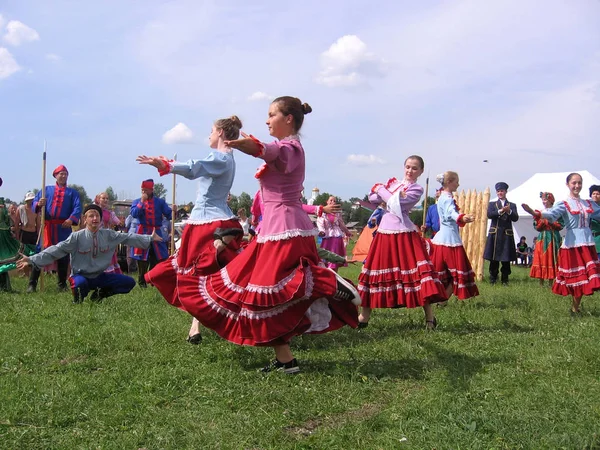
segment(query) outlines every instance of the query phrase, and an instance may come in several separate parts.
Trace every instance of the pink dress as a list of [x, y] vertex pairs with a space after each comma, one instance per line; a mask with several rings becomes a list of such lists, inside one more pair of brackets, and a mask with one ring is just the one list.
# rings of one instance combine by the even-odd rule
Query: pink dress
[[[322, 237], [321, 248], [327, 250], [345, 258], [346, 256], [346, 247], [344, 239], [348, 231], [344, 224], [340, 214], [325, 214], [317, 219], [317, 225], [319, 233]], [[332, 269], [337, 271], [338, 268], [347, 266], [347, 264], [338, 264], [328, 261], [327, 266]]]
[[212, 329], [225, 339], [240, 345], [268, 346], [286, 344], [293, 336], [304, 333], [323, 333], [348, 325], [356, 327], [358, 322], [357, 309], [352, 303], [334, 299], [337, 283], [335, 273], [321, 265], [315, 242], [317, 232], [303, 208], [300, 200], [305, 171], [304, 149], [296, 136], [264, 145], [262, 158], [267, 163], [257, 172], [264, 209], [260, 232], [241, 254], [217, 273], [206, 276], [199, 276], [192, 273], [181, 276], [179, 282], [180, 297], [184, 308], [205, 326]]
[[[119, 219], [114, 212], [114, 211], [103, 209], [101, 228], [111, 229], [121, 223]], [[115, 250], [110, 264], [104, 272], [107, 273], [111, 273], [122, 274], [122, 271], [118, 262], [118, 250]]]

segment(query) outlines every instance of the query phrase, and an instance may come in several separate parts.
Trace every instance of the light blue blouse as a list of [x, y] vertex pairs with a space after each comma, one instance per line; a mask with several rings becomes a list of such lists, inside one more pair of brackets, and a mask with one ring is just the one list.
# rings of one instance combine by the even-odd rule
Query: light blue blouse
[[590, 228], [590, 219], [600, 219], [600, 207], [594, 202], [590, 200], [585, 200], [568, 198], [564, 201], [559, 202], [549, 209], [541, 212], [541, 217], [555, 221], [562, 217], [565, 223], [566, 235], [561, 248], [569, 248], [582, 246], [595, 245], [594, 237]]
[[454, 247], [463, 245], [459, 232], [459, 226], [457, 222], [460, 215], [456, 210], [456, 206], [452, 194], [445, 191], [441, 193], [441, 194], [437, 202], [437, 209], [440, 220], [440, 230], [437, 232], [432, 240], [432, 243], [439, 245], [453, 246]]
[[235, 161], [232, 152], [212, 151], [206, 158], [199, 160], [190, 160], [186, 162], [174, 162], [170, 164], [170, 173], [181, 175], [189, 179], [198, 179], [198, 190], [196, 201], [187, 223], [207, 223], [217, 220], [231, 219], [235, 216], [227, 204], [227, 198], [232, 186], [235, 174]]

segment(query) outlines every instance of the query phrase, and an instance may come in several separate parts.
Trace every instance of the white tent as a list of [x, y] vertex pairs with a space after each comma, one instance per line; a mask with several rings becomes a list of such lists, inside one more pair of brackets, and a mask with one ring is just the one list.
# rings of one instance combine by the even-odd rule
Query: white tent
[[[535, 174], [516, 188], [509, 188], [507, 195], [507, 199], [511, 202], [517, 204], [519, 219], [513, 226], [515, 237], [515, 243], [518, 243], [521, 236], [526, 236], [527, 242], [530, 246], [533, 244], [533, 238], [537, 236], [538, 232], [533, 228], [533, 217], [524, 211], [520, 204], [526, 203], [534, 209], [541, 210], [543, 207], [540, 196], [540, 192], [551, 192], [554, 196], [557, 202], [565, 199], [569, 196], [569, 191], [566, 185], [566, 177], [572, 172], [561, 172], [557, 173], [539, 173]], [[581, 171], [572, 171], [580, 174], [583, 180], [583, 184], [580, 196], [585, 199], [589, 197], [589, 187], [595, 184], [600, 186], [600, 180], [585, 169]]]

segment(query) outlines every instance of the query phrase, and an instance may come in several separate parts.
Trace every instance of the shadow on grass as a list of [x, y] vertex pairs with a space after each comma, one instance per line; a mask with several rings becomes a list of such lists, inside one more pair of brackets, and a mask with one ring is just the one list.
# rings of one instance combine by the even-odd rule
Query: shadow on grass
[[494, 296], [490, 296], [488, 295], [486, 299], [488, 301], [479, 300], [470, 302], [469, 307], [477, 309], [492, 309], [505, 310], [514, 308], [526, 312], [530, 312], [532, 308], [528, 300], [524, 298], [509, 298], [495, 299]]
[[523, 326], [504, 318], [498, 325], [488, 326], [473, 322], [462, 322], [458, 324], [448, 326], [444, 326], [439, 330], [458, 335], [463, 335], [479, 333], [487, 333], [503, 331], [505, 332], [520, 333], [528, 333], [534, 331], [534, 327], [530, 326]]

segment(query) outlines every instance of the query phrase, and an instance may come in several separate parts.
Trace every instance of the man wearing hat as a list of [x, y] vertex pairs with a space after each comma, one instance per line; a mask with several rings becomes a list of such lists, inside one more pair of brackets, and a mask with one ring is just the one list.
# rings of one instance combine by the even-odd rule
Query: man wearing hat
[[[171, 220], [172, 210], [163, 199], [154, 196], [154, 183], [151, 178], [142, 182], [141, 189], [142, 194], [141, 198], [134, 200], [132, 204], [130, 213], [133, 218], [139, 220], [139, 224], [136, 232], [139, 234], [144, 234], [148, 235], [154, 232], [163, 238], [161, 229], [163, 217]], [[131, 258], [138, 260], [138, 284], [142, 287], [146, 287], [146, 283], [144, 275], [159, 262], [167, 258], [169, 255], [165, 241], [154, 241], [148, 250], [143, 250], [139, 248], [132, 248], [130, 251]]]
[[[600, 256], [600, 222], [594, 219], [590, 219], [590, 228], [595, 242], [595, 246], [598, 253]], [[600, 185], [591, 185], [589, 191], [590, 199], [596, 203], [596, 204], [600, 205]]]
[[[43, 240], [44, 248], [57, 244], [68, 238], [71, 233], [71, 226], [79, 223], [81, 212], [79, 193], [74, 189], [67, 187], [68, 171], [64, 165], [60, 165], [52, 171], [57, 183], [53, 186], [45, 186], [45, 198], [41, 197], [42, 191], [38, 192], [33, 201], [33, 211], [45, 214], [45, 226]], [[58, 290], [63, 291], [69, 290], [66, 283], [70, 255], [66, 254], [61, 258], [57, 260], [58, 284]], [[30, 278], [27, 292], [35, 292], [40, 273], [39, 267], [34, 266]]]
[[38, 233], [40, 222], [40, 215], [33, 210], [33, 201], [35, 197], [34, 192], [27, 192], [24, 199], [25, 204], [21, 205], [17, 208], [17, 219], [15, 224], [16, 236], [23, 244], [37, 245]]
[[153, 241], [157, 242], [163, 240], [158, 234], [144, 235], [120, 233], [110, 229], [101, 228], [102, 209], [97, 205], [91, 204], [85, 207], [84, 216], [85, 228], [70, 235], [67, 239], [45, 249], [39, 253], [28, 257], [24, 256], [17, 264], [18, 270], [24, 270], [27, 266], [32, 265], [36, 268], [42, 267], [62, 258], [71, 256], [72, 275], [69, 280], [73, 295], [73, 303], [81, 303], [92, 290], [91, 300], [97, 301], [115, 294], [122, 294], [130, 292], [135, 285], [135, 279], [122, 274], [104, 272], [111, 263], [112, 257], [116, 248], [121, 244], [148, 249]]
[[497, 281], [500, 263], [501, 263], [501, 281], [503, 285], [508, 285], [508, 278], [511, 272], [510, 263], [516, 260], [516, 249], [512, 224], [518, 220], [517, 206], [506, 199], [506, 193], [508, 189], [507, 183], [503, 182], [498, 182], [495, 186], [498, 199], [488, 205], [487, 217], [491, 220], [491, 225], [489, 230], [484, 253], [484, 259], [490, 261], [489, 265], [490, 283], [494, 285]]

